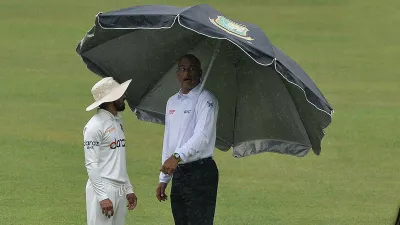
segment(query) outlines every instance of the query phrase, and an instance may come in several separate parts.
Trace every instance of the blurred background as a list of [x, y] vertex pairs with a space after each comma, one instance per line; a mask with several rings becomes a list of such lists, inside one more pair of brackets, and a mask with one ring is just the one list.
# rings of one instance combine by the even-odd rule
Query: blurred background
[[[97, 13], [143, 4], [167, 4], [177, 6], [187, 6], [206, 3], [217, 9], [227, 17], [256, 24], [263, 29], [270, 40], [298, 63], [316, 83], [335, 111], [332, 124], [327, 128], [320, 157], [310, 153], [302, 158], [268, 153], [237, 159], [232, 157], [231, 152], [215, 151], [220, 174], [220, 181], [215, 224], [240, 225], [288, 224], [325, 225], [381, 225], [394, 223], [400, 203], [399, 193], [400, 185], [399, 161], [400, 157], [400, 73], [398, 69], [399, 38], [400, 4], [399, 0], [387, 0], [380, 2], [369, 0], [283, 0], [279, 1], [259, 0], [152, 1], [148, 0], [134, 1], [122, 0], [118, 1], [92, 0], [83, 1], [19, 0], [0, 0], [0, 110], [0, 147], [0, 224], [86, 224], [85, 189], [87, 177], [84, 161], [82, 129], [93, 113], [84, 110], [92, 101], [90, 89], [100, 78], [89, 71], [75, 52], [76, 46], [93, 24]], [[173, 223], [169, 202], [159, 203], [155, 196], [161, 159], [163, 126], [138, 121], [130, 110], [126, 110], [123, 117], [127, 140], [127, 157], [128, 171], [138, 197], [138, 208], [127, 215], [127, 224], [156, 225]]]

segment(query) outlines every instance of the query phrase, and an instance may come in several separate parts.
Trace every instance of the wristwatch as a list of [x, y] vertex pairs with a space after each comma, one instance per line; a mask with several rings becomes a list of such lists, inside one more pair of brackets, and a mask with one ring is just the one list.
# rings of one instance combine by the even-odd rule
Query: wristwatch
[[172, 156], [176, 159], [177, 159], [179, 163], [181, 160], [182, 160], [179, 154], [177, 153], [173, 153]]

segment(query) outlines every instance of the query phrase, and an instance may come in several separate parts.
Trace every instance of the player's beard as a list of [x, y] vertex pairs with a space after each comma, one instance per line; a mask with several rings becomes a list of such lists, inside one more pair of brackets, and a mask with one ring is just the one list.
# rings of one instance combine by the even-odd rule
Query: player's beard
[[125, 110], [125, 102], [115, 102], [113, 103], [115, 107], [118, 112], [121, 112]]

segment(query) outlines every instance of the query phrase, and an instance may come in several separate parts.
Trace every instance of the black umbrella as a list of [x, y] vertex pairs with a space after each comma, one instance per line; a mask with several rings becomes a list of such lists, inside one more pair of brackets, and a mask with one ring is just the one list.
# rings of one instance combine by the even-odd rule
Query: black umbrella
[[217, 128], [217, 148], [226, 151], [232, 148], [234, 157], [242, 157], [263, 152], [274, 152], [304, 157], [312, 147], [315, 154], [319, 155], [325, 128], [330, 124], [333, 110], [315, 84], [299, 66], [279, 49], [271, 44], [264, 32], [256, 25], [235, 21], [226, 17], [221, 13], [207, 5], [199, 5], [183, 8], [160, 5], [146, 5], [98, 14], [93, 27], [80, 42], [76, 50], [91, 71], [103, 77], [110, 76], [121, 82], [129, 79], [133, 80], [127, 91], [127, 101], [139, 120], [164, 124], [165, 106], [167, 99], [180, 89], [175, 75], [177, 60], [186, 53], [191, 53], [200, 58], [205, 74], [201, 83], [217, 97], [220, 107]]

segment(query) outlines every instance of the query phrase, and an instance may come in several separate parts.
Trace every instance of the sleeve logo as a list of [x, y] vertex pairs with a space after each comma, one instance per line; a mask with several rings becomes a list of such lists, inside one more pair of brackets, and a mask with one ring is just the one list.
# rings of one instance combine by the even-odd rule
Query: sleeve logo
[[99, 146], [99, 142], [97, 141], [84, 141], [84, 147], [87, 149], [94, 149], [94, 147], [98, 147]]

